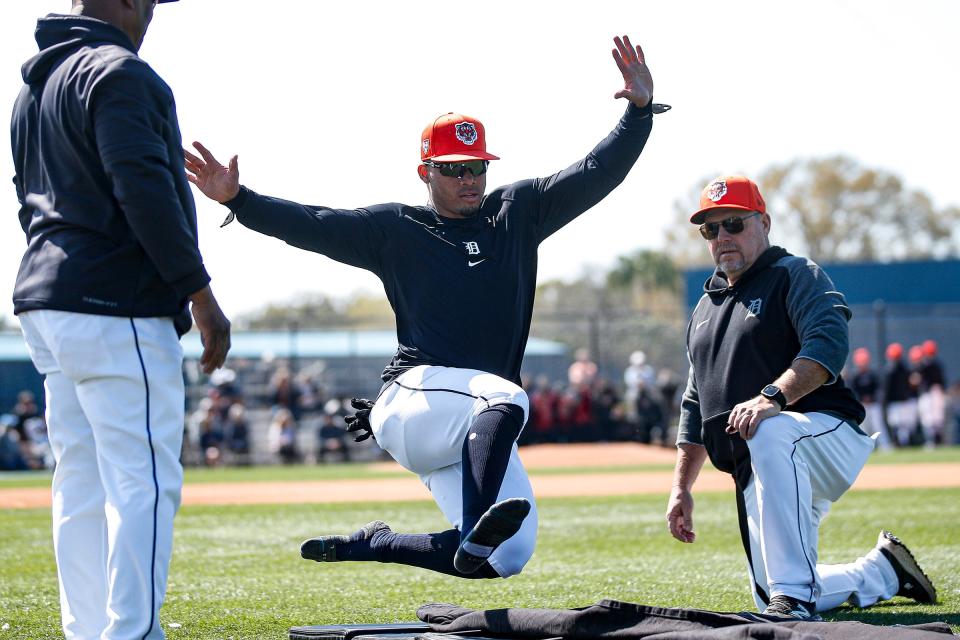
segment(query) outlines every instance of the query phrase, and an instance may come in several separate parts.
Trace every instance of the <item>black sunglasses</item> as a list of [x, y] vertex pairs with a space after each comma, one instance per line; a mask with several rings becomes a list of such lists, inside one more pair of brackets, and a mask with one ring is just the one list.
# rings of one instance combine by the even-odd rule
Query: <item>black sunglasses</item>
[[758, 212], [754, 212], [741, 217], [735, 216], [727, 218], [719, 222], [710, 222], [702, 224], [699, 228], [700, 233], [704, 239], [709, 240], [715, 239], [718, 236], [721, 225], [729, 234], [740, 234], [744, 229], [744, 220], [761, 214]]
[[437, 168], [442, 176], [451, 177], [462, 178], [468, 170], [476, 177], [485, 173], [488, 165], [488, 160], [473, 160], [462, 162], [451, 162], [445, 163], [429, 161], [425, 161], [424, 165]]

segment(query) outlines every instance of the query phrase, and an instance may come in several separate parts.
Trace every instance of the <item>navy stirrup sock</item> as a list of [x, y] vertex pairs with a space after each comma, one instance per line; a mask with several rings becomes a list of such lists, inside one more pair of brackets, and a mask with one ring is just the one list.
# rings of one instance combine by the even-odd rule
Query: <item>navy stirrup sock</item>
[[511, 455], [513, 444], [518, 437], [524, 421], [524, 410], [515, 404], [500, 404], [486, 409], [479, 414], [464, 441], [462, 453], [463, 474], [462, 497], [463, 513], [461, 529], [461, 542], [474, 527], [481, 516], [496, 502]]
[[467, 575], [455, 570], [453, 563], [453, 559], [460, 543], [460, 533], [456, 528], [437, 533], [423, 534], [411, 534], [397, 533], [387, 530], [380, 532], [368, 539], [354, 533], [348, 545], [338, 546], [338, 552], [342, 549], [341, 560], [365, 560], [408, 565], [459, 577], [476, 578], [496, 578], [500, 577], [489, 564], [485, 564], [477, 572]]

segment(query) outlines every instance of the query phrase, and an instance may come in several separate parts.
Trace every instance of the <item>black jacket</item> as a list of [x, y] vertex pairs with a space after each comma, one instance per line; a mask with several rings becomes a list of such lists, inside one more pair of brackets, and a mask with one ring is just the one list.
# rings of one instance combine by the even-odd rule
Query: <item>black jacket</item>
[[749, 455], [745, 441], [725, 433], [728, 414], [736, 405], [758, 395], [764, 386], [773, 382], [798, 358], [813, 360], [825, 368], [832, 376], [826, 383], [787, 407], [787, 411], [828, 413], [854, 424], [862, 422], [866, 412], [839, 375], [848, 354], [848, 321], [851, 315], [844, 298], [817, 264], [773, 246], [767, 249], [733, 286], [721, 272], [715, 272], [705, 283], [704, 294], [694, 311], [687, 329], [687, 343], [691, 372], [681, 405], [678, 443], [704, 444], [717, 469], [737, 474], [745, 486]]
[[21, 206], [19, 215], [28, 245], [19, 270], [13, 297], [15, 314], [38, 308], [123, 317], [174, 317], [180, 334], [191, 327], [186, 298], [210, 282], [198, 249], [195, 206], [184, 171], [181, 139], [171, 90], [139, 56], [129, 38], [114, 26], [88, 17], [52, 15], [38, 21], [36, 39], [41, 51], [21, 68], [25, 84], [15, 103], [10, 127], [16, 175], [14, 181]]

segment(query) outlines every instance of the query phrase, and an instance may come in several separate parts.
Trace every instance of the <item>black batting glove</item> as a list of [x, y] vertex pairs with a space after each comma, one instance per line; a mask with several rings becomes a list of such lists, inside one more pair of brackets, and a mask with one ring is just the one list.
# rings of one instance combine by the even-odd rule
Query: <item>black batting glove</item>
[[353, 434], [355, 442], [361, 442], [370, 438], [377, 439], [373, 436], [371, 426], [369, 420], [370, 413], [374, 405], [374, 401], [367, 399], [352, 398], [351, 405], [355, 410], [355, 415], [347, 416], [343, 419], [347, 425], [347, 431]]

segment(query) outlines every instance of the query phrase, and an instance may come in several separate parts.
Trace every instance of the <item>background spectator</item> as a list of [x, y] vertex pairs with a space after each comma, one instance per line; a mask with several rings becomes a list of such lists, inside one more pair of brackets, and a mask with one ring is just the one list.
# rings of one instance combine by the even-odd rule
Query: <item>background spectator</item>
[[282, 407], [275, 412], [268, 430], [268, 439], [271, 452], [278, 456], [282, 464], [292, 464], [300, 462], [302, 457], [297, 444], [297, 423], [291, 411]]
[[946, 416], [946, 409], [945, 376], [942, 365], [937, 358], [937, 343], [932, 340], [927, 340], [921, 346], [921, 358], [918, 366], [919, 382], [918, 412], [925, 439], [925, 446], [930, 448], [943, 443], [943, 433]]

